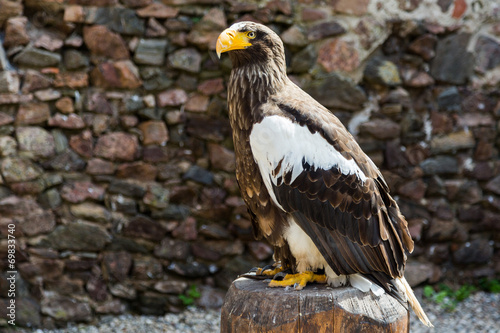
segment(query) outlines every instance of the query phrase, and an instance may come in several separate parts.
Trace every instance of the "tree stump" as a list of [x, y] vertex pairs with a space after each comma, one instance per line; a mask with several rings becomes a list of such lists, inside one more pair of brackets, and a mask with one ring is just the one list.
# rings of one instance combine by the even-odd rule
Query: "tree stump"
[[233, 282], [227, 293], [221, 312], [221, 333], [260, 332], [284, 332], [289, 333], [302, 332], [306, 333], [327, 332], [409, 332], [409, 312], [397, 301], [386, 293], [379, 297], [375, 296], [371, 293], [364, 293], [352, 287], [343, 287], [335, 288], [320, 284], [307, 285], [302, 291], [282, 288], [271, 288], [267, 286], [267, 282], [245, 278], [239, 278]]

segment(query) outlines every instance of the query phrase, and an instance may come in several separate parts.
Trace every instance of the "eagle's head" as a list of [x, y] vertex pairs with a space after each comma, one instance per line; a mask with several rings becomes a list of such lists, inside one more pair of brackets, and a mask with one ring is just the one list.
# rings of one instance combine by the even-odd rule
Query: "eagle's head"
[[221, 53], [228, 52], [234, 67], [250, 63], [267, 62], [271, 60], [278, 61], [284, 60], [284, 49], [282, 41], [274, 31], [264, 25], [247, 21], [243, 21], [234, 24], [230, 27], [222, 32], [218, 38], [216, 46], [216, 52], [220, 59]]

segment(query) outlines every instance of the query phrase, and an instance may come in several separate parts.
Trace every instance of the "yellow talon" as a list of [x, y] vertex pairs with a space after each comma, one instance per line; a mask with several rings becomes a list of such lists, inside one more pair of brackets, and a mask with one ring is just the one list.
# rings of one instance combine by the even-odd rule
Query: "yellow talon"
[[260, 275], [273, 276], [283, 271], [284, 271], [284, 267], [283, 269], [280, 265], [272, 270], [263, 270], [263, 268], [258, 268], [256, 272], [256, 275]]
[[314, 282], [321, 283], [326, 283], [326, 275], [324, 274], [319, 275], [311, 271], [306, 271], [306, 272], [295, 274], [287, 274], [282, 281], [273, 280], [269, 283], [269, 287], [282, 287], [293, 286], [295, 290], [302, 290], [306, 286], [308, 282], [310, 283]]

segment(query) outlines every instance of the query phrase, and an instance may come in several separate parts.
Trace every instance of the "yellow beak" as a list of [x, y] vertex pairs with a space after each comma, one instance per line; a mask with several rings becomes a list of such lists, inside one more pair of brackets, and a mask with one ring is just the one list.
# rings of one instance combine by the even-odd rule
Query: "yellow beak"
[[232, 29], [228, 28], [222, 32], [219, 36], [217, 40], [216, 47], [216, 52], [219, 58], [221, 54], [228, 51], [240, 49], [244, 49], [249, 46], [251, 46], [251, 42], [250, 44], [246, 33], [238, 32]]

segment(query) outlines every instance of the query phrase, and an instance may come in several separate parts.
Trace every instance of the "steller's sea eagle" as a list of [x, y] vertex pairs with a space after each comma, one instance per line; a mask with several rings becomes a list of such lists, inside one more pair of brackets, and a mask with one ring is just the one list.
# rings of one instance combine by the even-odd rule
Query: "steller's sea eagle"
[[353, 137], [333, 114], [287, 78], [283, 43], [275, 32], [263, 25], [251, 22], [239, 22], [222, 32], [217, 41], [216, 50], [219, 57], [224, 52], [228, 52], [233, 66], [228, 84], [228, 105], [236, 158], [236, 174], [243, 198], [249, 208], [256, 237], [265, 237], [274, 248], [274, 260], [281, 264], [281, 270], [290, 271], [282, 281], [272, 280], [269, 286], [293, 286], [300, 291], [308, 282], [327, 282], [335, 287], [349, 283], [355, 288], [378, 295], [386, 292], [403, 302], [407, 301], [424, 324], [432, 326], [403, 275], [407, 252], [413, 252], [413, 243], [407, 224], [378, 168], [361, 149]]

